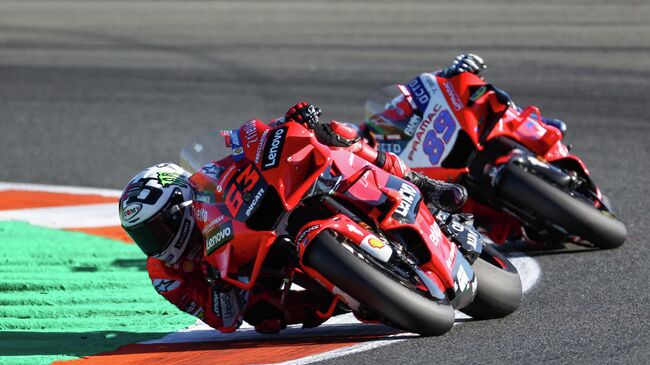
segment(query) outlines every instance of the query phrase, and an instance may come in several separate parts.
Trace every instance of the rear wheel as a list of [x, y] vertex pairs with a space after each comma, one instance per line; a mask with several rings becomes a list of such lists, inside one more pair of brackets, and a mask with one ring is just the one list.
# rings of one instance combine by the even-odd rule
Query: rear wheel
[[516, 269], [508, 259], [502, 255], [494, 248], [488, 245], [485, 245], [480, 257], [475, 261], [472, 267], [477, 278], [477, 292], [473, 301], [466, 307], [460, 310], [476, 319], [485, 319], [500, 318], [508, 315], [515, 311], [519, 306], [522, 298], [522, 287], [520, 278]]
[[627, 236], [626, 226], [610, 213], [604, 210], [600, 210], [578, 198], [558, 188], [549, 182], [517, 165], [509, 164], [505, 169], [496, 190], [497, 195], [503, 199], [543, 220], [561, 228], [570, 235], [575, 235], [599, 247], [607, 249], [618, 247], [623, 244]]
[[328, 231], [322, 231], [310, 244], [303, 258], [303, 263], [316, 270], [334, 285], [364, 305], [376, 312], [390, 324], [405, 330], [427, 336], [444, 334], [452, 328], [454, 321], [454, 310], [448, 302], [436, 301], [427, 298], [410, 289], [367, 261], [357, 256], [356, 251], [352, 252], [345, 247]]

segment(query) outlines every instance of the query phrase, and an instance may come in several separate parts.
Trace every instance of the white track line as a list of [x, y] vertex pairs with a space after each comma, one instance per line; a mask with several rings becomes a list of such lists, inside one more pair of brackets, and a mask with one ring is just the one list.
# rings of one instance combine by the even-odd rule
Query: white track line
[[71, 186], [62, 186], [50, 185], [36, 184], [22, 183], [0, 182], [0, 191], [5, 190], [16, 190], [39, 191], [58, 193], [83, 194], [90, 194], [111, 197], [119, 197], [123, 193], [119, 190], [111, 189], [94, 188]]
[[[117, 198], [115, 203], [76, 205], [41, 208], [30, 208], [10, 210], [0, 210], [0, 221], [24, 221], [37, 226], [60, 229], [71, 228], [85, 228], [115, 226], [120, 226], [117, 203]], [[0, 191], [13, 190], [21, 190], [57, 193], [97, 195], [107, 197], [117, 197], [121, 196], [121, 191], [112, 189], [102, 189], [68, 186], [61, 186], [34, 184], [0, 182]]]
[[117, 203], [105, 203], [103, 204], [95, 204], [39, 208], [31, 208], [11, 210], [0, 210], [0, 221], [25, 221], [37, 226], [62, 229], [69, 228], [86, 228], [95, 227], [120, 226]]
[[[273, 335], [258, 334], [251, 325], [244, 323], [237, 332], [226, 334], [218, 332], [202, 322], [197, 320], [196, 324], [185, 329], [170, 334], [160, 339], [151, 340], [143, 343], [148, 344], [221, 341], [262, 339], [269, 338], [307, 338], [331, 336], [387, 335], [386, 340], [372, 341], [296, 360], [286, 364], [304, 364], [345, 355], [350, 353], [363, 351], [397, 342], [402, 341], [404, 336], [418, 336], [414, 334], [404, 333], [398, 333], [399, 338], [390, 339], [396, 331], [389, 326], [361, 324], [351, 313], [332, 318], [319, 327], [308, 329], [303, 329], [298, 325], [289, 326], [279, 334]], [[534, 286], [541, 274], [540, 268], [535, 260], [520, 253], [516, 253], [509, 258], [518, 271], [522, 282], [522, 291], [527, 292]], [[456, 310], [456, 320], [470, 319], [470, 317]], [[460, 325], [463, 322], [455, 322]]]
[[[401, 334], [388, 336], [386, 340], [371, 341], [340, 349], [336, 349], [331, 351], [281, 363], [276, 363], [276, 365], [301, 365], [313, 363], [356, 353], [366, 351], [407, 340], [403, 336], [411, 336], [415, 337], [418, 335], [406, 333]], [[535, 284], [541, 275], [541, 270], [537, 262], [533, 259], [520, 253], [513, 254], [508, 257], [518, 271], [522, 282], [522, 291], [526, 292], [533, 288]], [[456, 311], [456, 319], [471, 318], [463, 313]], [[459, 325], [461, 321], [454, 324]], [[399, 336], [399, 338], [390, 338]]]

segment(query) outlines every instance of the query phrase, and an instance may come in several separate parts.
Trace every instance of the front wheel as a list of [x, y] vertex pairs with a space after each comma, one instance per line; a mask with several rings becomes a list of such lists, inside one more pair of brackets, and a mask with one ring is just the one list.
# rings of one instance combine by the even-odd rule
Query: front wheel
[[303, 257], [303, 263], [316, 270], [334, 285], [361, 303], [377, 312], [391, 324], [405, 330], [427, 336], [444, 334], [452, 328], [454, 321], [454, 311], [450, 303], [431, 300], [424, 297], [406, 287], [343, 246], [329, 231], [325, 230], [318, 235], [310, 244]]
[[508, 164], [497, 186], [497, 195], [501, 198], [526, 211], [530, 212], [535, 216], [562, 228], [571, 235], [575, 235], [601, 248], [609, 249], [621, 246], [626, 239], [627, 233], [625, 225], [610, 214], [584, 202], [560, 189], [538, 176], [524, 169], [513, 164]]
[[485, 245], [480, 257], [476, 259], [472, 267], [477, 279], [477, 292], [473, 301], [467, 306], [460, 310], [464, 313], [471, 316], [475, 319], [487, 319], [500, 318], [508, 315], [515, 311], [519, 306], [522, 298], [522, 287], [520, 278], [516, 269], [505, 256], [501, 255], [493, 246]]

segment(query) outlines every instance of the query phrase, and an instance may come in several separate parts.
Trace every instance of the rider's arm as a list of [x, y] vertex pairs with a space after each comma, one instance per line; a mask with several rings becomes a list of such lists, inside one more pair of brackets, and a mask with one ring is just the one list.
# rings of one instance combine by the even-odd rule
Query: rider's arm
[[403, 178], [410, 170], [399, 157], [392, 153], [388, 152], [379, 151], [362, 138], [360, 129], [356, 126], [351, 124], [334, 121], [327, 123], [323, 123], [318, 125], [315, 129], [316, 137], [323, 143], [335, 148], [343, 148], [370, 162], [392, 174]]
[[[219, 293], [212, 289], [210, 283], [205, 280], [199, 264], [191, 260], [182, 260], [173, 267], [168, 266], [158, 259], [151, 258], [147, 259], [147, 269], [153, 285], [158, 293], [181, 310], [198, 318], [210, 326], [222, 332], [234, 332], [242, 323], [238, 313], [220, 313], [220, 307], [226, 307], [220, 303], [232, 298]], [[236, 309], [241, 307], [232, 304], [230, 308]]]

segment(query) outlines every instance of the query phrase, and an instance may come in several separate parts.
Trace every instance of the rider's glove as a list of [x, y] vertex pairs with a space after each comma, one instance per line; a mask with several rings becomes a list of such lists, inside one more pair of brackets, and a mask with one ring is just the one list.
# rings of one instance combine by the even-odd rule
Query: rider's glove
[[482, 58], [474, 54], [468, 53], [470, 54], [463, 54], [456, 57], [452, 65], [448, 68], [440, 72], [440, 76], [448, 78], [459, 74], [465, 72], [469, 72], [478, 75], [481, 71], [487, 67], [484, 62]]
[[460, 185], [452, 183], [448, 183], [430, 178], [414, 171], [409, 171], [405, 174], [404, 178], [416, 185], [425, 196], [428, 202], [429, 202], [441, 209], [449, 212], [453, 212], [461, 208], [467, 200], [468, 195], [466, 189]]
[[294, 121], [300, 123], [304, 123], [309, 129], [314, 129], [317, 124], [319, 120], [318, 118], [321, 114], [320, 109], [315, 107], [307, 102], [300, 102], [293, 106], [286, 112], [285, 117], [286, 121]]

